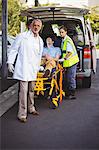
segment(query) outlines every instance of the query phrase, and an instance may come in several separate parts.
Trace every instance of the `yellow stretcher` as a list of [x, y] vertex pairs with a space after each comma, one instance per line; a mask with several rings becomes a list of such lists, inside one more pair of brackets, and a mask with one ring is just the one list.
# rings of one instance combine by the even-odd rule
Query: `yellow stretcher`
[[50, 107], [53, 108], [57, 108], [62, 101], [63, 94], [65, 97], [65, 94], [62, 88], [62, 84], [63, 72], [63, 68], [58, 62], [54, 72], [51, 75], [51, 76], [47, 78], [43, 78], [44, 73], [42, 72], [38, 72], [37, 79], [36, 81], [34, 90], [36, 95], [41, 95], [39, 94], [45, 95], [46, 92], [44, 91], [48, 90], [48, 98], [50, 101]]

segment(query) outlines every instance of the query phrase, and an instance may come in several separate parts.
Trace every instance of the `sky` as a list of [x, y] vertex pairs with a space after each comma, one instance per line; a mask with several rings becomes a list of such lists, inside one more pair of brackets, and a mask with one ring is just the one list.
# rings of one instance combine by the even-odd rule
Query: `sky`
[[[49, 2], [50, 3], [54, 3], [52, 2], [57, 3], [64, 5], [66, 4], [71, 5], [72, 4], [77, 6], [78, 5], [84, 5], [88, 6], [88, 0], [38, 0], [40, 4], [45, 4]], [[30, 5], [33, 4], [33, 0], [28, 0], [28, 2]]]

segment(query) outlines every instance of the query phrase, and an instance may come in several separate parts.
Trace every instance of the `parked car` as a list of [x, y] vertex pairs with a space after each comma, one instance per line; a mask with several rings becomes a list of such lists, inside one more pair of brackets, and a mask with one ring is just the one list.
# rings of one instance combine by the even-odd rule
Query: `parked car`
[[[0, 32], [0, 86], [1, 84], [0, 89], [0, 94], [4, 91], [6, 90], [11, 86], [17, 82], [12, 79], [12, 74], [8, 71], [7, 79], [3, 80], [2, 75], [2, 51], [3, 53], [2, 48], [2, 35]], [[7, 54], [8, 52], [10, 47], [13, 42], [14, 42], [15, 39], [16, 38], [10, 35], [7, 35]]]
[[[8, 35], [7, 38], [7, 51], [8, 51], [12, 43], [14, 42], [15, 38], [14, 36]], [[2, 65], [2, 34], [0, 34], [0, 69]]]
[[23, 16], [27, 16], [29, 18], [40, 18], [43, 22], [43, 27], [41, 33], [41, 35], [44, 41], [48, 35], [55, 35], [60, 39], [59, 31], [59, 27], [62, 25], [64, 25], [66, 26], [68, 30], [68, 34], [74, 41], [80, 60], [80, 61], [77, 68], [77, 81], [81, 81], [81, 83], [82, 87], [89, 88], [90, 88], [91, 84], [92, 71], [94, 73], [96, 73], [96, 51], [91, 28], [89, 20], [85, 20], [84, 15], [88, 13], [89, 11], [88, 9], [82, 8], [78, 8], [71, 6], [64, 7], [62, 6], [54, 6], [48, 7], [50, 6], [46, 6], [44, 7], [30, 8], [21, 12], [22, 17]]

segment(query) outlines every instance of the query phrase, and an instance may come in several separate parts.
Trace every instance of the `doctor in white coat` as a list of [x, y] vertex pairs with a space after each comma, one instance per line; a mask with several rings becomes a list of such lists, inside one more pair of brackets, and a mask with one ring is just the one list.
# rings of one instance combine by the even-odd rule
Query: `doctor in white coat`
[[[37, 77], [37, 73], [39, 69], [42, 55], [43, 47], [43, 42], [40, 36], [39, 37], [39, 32], [42, 26], [42, 23], [40, 19], [34, 19], [32, 22], [29, 30], [18, 35], [15, 41], [10, 49], [8, 56], [8, 62], [7, 60], [8, 66], [8, 68], [10, 72], [13, 72], [13, 78], [19, 80], [20, 85], [19, 96], [19, 102], [18, 119], [22, 122], [26, 122], [27, 120], [27, 112], [34, 114], [32, 115], [36, 115], [40, 114], [36, 111], [34, 104], [34, 94], [33, 89], [35, 85], [35, 81]], [[15, 62], [15, 69], [13, 65], [14, 63], [17, 56], [16, 64]]]

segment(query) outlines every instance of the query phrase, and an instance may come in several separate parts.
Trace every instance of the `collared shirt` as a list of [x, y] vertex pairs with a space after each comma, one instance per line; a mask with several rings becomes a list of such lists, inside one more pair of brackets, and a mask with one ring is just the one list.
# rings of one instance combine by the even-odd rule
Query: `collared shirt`
[[36, 37], [34, 37], [34, 47], [35, 51], [39, 53], [40, 51], [40, 45], [39, 41], [40, 43], [39, 38], [38, 36]]
[[61, 49], [58, 47], [51, 46], [50, 48], [46, 47], [43, 49], [43, 56], [45, 56], [47, 54], [54, 58], [58, 55], [61, 55]]

